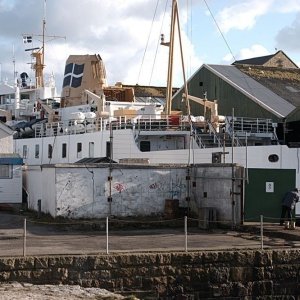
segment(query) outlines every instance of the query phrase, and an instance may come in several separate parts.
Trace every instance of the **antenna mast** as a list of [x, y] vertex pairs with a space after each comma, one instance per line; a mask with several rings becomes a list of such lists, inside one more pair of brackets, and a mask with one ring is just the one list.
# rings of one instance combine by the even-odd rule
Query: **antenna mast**
[[36, 88], [40, 87], [44, 87], [44, 78], [43, 71], [45, 66], [44, 61], [45, 63], [45, 46], [46, 40], [45, 42], [45, 37], [53, 39], [58, 38], [64, 38], [66, 37], [58, 36], [45, 36], [46, 20], [46, 0], [44, 0], [44, 15], [42, 25], [42, 35], [27, 34], [23, 34], [23, 40], [28, 43], [32, 42], [33, 37], [40, 37], [43, 39], [39, 42], [42, 42], [42, 46], [43, 47], [39, 48], [40, 47], [27, 49], [24, 51], [32, 51], [32, 52], [31, 56], [35, 58], [35, 62], [32, 66], [32, 67], [35, 71], [36, 84]]

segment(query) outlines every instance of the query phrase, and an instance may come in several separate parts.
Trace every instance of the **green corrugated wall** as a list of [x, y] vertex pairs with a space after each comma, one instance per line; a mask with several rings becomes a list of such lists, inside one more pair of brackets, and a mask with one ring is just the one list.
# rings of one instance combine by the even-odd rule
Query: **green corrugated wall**
[[[264, 221], [269, 222], [274, 222], [279, 223], [279, 219], [281, 214], [281, 202], [282, 198], [286, 192], [295, 188], [296, 182], [296, 170], [290, 169], [248, 169], [248, 175], [249, 181], [245, 185], [244, 222], [253, 221], [259, 221], [260, 215], [264, 215]], [[274, 192], [266, 192], [266, 182], [273, 182]]]
[[[195, 96], [203, 98], [203, 93], [207, 91], [207, 99], [211, 101], [218, 100], [219, 112], [220, 115], [231, 116], [233, 107], [235, 116], [242, 117], [265, 118], [271, 119], [275, 122], [280, 121], [277, 117], [257, 104], [252, 100], [207, 69], [203, 67], [192, 77], [188, 84], [189, 94]], [[185, 113], [185, 104], [181, 101], [182, 97], [180, 93], [173, 101], [172, 110], [181, 110]], [[203, 107], [200, 105], [190, 101], [191, 111], [193, 115], [203, 115]]]

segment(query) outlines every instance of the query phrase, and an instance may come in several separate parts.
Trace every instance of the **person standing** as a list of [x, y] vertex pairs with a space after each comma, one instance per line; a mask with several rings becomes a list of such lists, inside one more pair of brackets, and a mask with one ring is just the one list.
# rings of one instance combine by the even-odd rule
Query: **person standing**
[[283, 225], [284, 223], [285, 217], [287, 214], [287, 218], [291, 223], [292, 219], [292, 213], [294, 209], [296, 204], [299, 200], [299, 198], [298, 189], [296, 188], [286, 193], [282, 200], [282, 209], [280, 221], [280, 225]]

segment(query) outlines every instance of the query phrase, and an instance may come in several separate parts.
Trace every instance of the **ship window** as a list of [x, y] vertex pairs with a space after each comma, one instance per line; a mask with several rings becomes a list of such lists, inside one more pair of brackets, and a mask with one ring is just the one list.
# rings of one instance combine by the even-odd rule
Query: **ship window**
[[53, 150], [53, 146], [50, 144], [48, 144], [48, 158], [52, 158]]
[[39, 158], [39, 144], [36, 144], [35, 147], [35, 158]]
[[77, 158], [82, 158], [82, 143], [77, 143]]
[[24, 159], [28, 158], [28, 146], [27, 145], [23, 145], [23, 157]]
[[89, 157], [92, 158], [94, 157], [94, 142], [89, 142]]
[[150, 141], [141, 141], [140, 144], [140, 151], [145, 152], [149, 152], [151, 150], [151, 146]]
[[270, 154], [268, 158], [269, 162], [278, 162], [279, 158], [280, 157], [276, 154], [271, 154], [271, 156]]
[[0, 178], [5, 179], [12, 178], [12, 170], [10, 165], [0, 165]]
[[111, 158], [112, 158], [112, 145], [108, 140], [106, 143], [106, 157]]
[[62, 145], [62, 158], [66, 158], [67, 156], [67, 145], [68, 144], [64, 143]]

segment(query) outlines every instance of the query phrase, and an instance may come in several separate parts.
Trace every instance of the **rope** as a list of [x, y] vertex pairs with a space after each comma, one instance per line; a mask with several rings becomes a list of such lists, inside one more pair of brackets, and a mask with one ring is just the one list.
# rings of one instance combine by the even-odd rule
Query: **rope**
[[167, 8], [168, 0], [166, 2], [166, 3], [164, 12], [161, 25], [159, 36], [157, 44], [156, 49], [154, 60], [151, 71], [150, 79], [149, 80], [149, 84], [147, 85], [151, 85], [152, 78], [153, 74], [156, 61], [158, 51], [160, 43], [160, 38], [162, 31], [164, 21]]
[[144, 52], [141, 65], [140, 68], [138, 76], [138, 78], [137, 82], [139, 82], [140, 78], [141, 71], [144, 63], [145, 56], [148, 46], [150, 38], [151, 33], [152, 31], [155, 18], [157, 12], [157, 8], [158, 6], [159, 0], [157, 0], [157, 1], [154, 14], [153, 17], [150, 30], [148, 36], [145, 49]]

